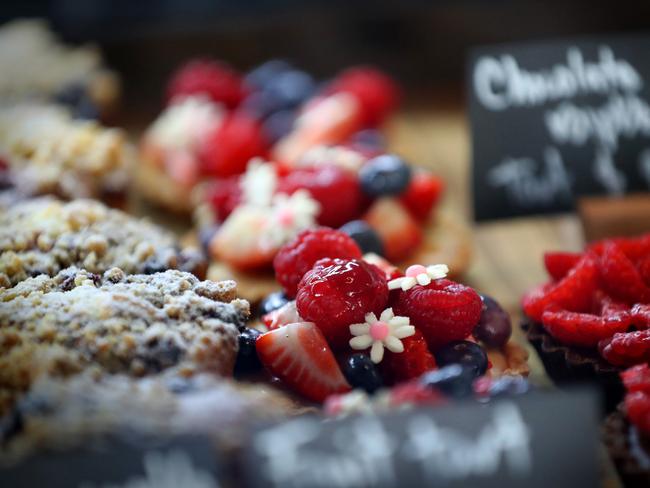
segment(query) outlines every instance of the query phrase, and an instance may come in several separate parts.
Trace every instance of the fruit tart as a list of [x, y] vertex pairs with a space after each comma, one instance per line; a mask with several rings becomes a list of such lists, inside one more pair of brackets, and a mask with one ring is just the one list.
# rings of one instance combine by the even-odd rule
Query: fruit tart
[[634, 238], [617, 238], [593, 242], [581, 253], [550, 252], [545, 255], [544, 262], [551, 279], [525, 295], [522, 302], [527, 321], [524, 325], [528, 338], [537, 350], [550, 376], [558, 383], [596, 380], [602, 385], [608, 411], [613, 409], [622, 397], [623, 391], [618, 374], [625, 367], [648, 361], [650, 357], [650, 273], [650, 234]]

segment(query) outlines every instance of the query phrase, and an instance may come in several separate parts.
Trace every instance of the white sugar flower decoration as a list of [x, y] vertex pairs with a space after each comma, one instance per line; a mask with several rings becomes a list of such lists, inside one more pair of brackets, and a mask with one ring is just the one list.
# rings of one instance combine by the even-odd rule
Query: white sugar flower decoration
[[446, 277], [449, 272], [448, 266], [444, 264], [435, 264], [426, 267], [422, 265], [413, 265], [406, 269], [404, 277], [396, 278], [388, 282], [388, 287], [390, 290], [401, 289], [406, 291], [418, 284], [425, 286], [429, 284], [433, 280], [440, 279]]
[[394, 353], [400, 353], [404, 351], [404, 347], [401, 339], [415, 335], [415, 328], [411, 325], [409, 317], [397, 316], [394, 315], [392, 308], [387, 308], [381, 314], [379, 320], [374, 313], [369, 313], [365, 315], [365, 323], [354, 324], [350, 325], [350, 332], [354, 337], [349, 342], [352, 349], [359, 350], [364, 350], [370, 347], [370, 356], [372, 361], [376, 364], [382, 361], [384, 354], [384, 347]]
[[267, 206], [271, 204], [273, 196], [277, 187], [277, 174], [274, 167], [260, 158], [254, 158], [248, 164], [245, 174], [243, 175], [241, 184], [243, 196], [243, 201], [248, 204], [263, 206]]
[[318, 202], [311, 197], [308, 191], [304, 190], [298, 190], [290, 196], [282, 193], [275, 195], [272, 199], [272, 206], [270, 209], [270, 214], [264, 230], [264, 237], [268, 245], [272, 247], [278, 247], [286, 243], [302, 230], [315, 226], [316, 220], [316, 216], [320, 210], [320, 206]]

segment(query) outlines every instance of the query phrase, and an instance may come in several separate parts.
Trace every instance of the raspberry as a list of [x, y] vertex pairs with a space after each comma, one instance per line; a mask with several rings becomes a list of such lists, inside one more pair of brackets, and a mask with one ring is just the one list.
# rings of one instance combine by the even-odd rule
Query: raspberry
[[375, 126], [381, 124], [386, 118], [397, 106], [399, 98], [399, 90], [395, 83], [385, 74], [375, 69], [368, 67], [359, 67], [346, 70], [334, 80], [330, 89], [333, 93], [346, 92], [357, 98], [361, 106], [364, 126]]
[[577, 312], [586, 312], [591, 309], [592, 299], [598, 284], [598, 270], [595, 258], [589, 254], [583, 257], [580, 261], [563, 279], [556, 283], [544, 285], [533, 290], [523, 297], [522, 304], [525, 312], [532, 320], [541, 321], [543, 312], [548, 308], [555, 305], [562, 309]]
[[630, 313], [632, 317], [632, 321], [636, 329], [645, 329], [650, 328], [650, 305], [642, 304], [636, 304], [631, 308]]
[[309, 168], [301, 168], [293, 171], [279, 182], [278, 192], [290, 194], [300, 189], [307, 189], [312, 197], [320, 203], [321, 209], [318, 218], [319, 224], [330, 227], [339, 227], [345, 223], [359, 217], [363, 209], [364, 201], [356, 175], [351, 172], [334, 165], [325, 164], [321, 166]]
[[601, 317], [594, 315], [563, 310], [546, 310], [542, 317], [542, 323], [545, 329], [555, 338], [565, 344], [583, 347], [595, 347], [602, 340], [611, 337], [614, 333], [626, 331], [629, 327], [631, 320], [629, 313], [623, 312], [607, 317]]
[[608, 243], [603, 248], [602, 254], [599, 260], [599, 266], [601, 286], [612, 296], [630, 304], [650, 301], [650, 289], [645, 284], [639, 273], [631, 261], [623, 251], [620, 245], [613, 243]]
[[572, 268], [579, 262], [583, 255], [578, 253], [558, 252], [550, 252], [544, 254], [544, 264], [550, 276], [556, 281], [558, 281], [565, 277]]
[[650, 434], [650, 394], [642, 392], [634, 392], [626, 395], [624, 402], [628, 418], [639, 430], [646, 434]]
[[637, 263], [637, 267], [638, 271], [644, 282], [648, 286], [650, 286], [650, 255], [641, 259]]
[[421, 332], [416, 329], [416, 334], [401, 340], [404, 346], [404, 351], [400, 353], [394, 353], [386, 350], [383, 360], [379, 365], [384, 381], [389, 385], [396, 384], [403, 381], [407, 381], [418, 377], [426, 372], [436, 368], [436, 363], [434, 357], [429, 350], [426, 342]]
[[273, 264], [277, 281], [282, 285], [288, 297], [292, 297], [296, 295], [298, 284], [305, 273], [312, 269], [315, 262], [323, 258], [334, 258], [357, 259], [361, 258], [362, 254], [355, 241], [346, 234], [340, 231], [327, 228], [306, 230], [297, 235], [293, 240], [281, 248], [275, 257]]
[[333, 259], [325, 258], [317, 262], [312, 269], [305, 274], [299, 284], [296, 299], [298, 312], [303, 319], [313, 322], [320, 328], [332, 348], [341, 349], [346, 347], [351, 336], [348, 325], [364, 322], [365, 314], [372, 312], [379, 316], [386, 306], [388, 299], [388, 288], [384, 273], [375, 266], [360, 260]]
[[650, 361], [650, 329], [624, 333], [616, 333], [611, 337], [600, 342], [598, 346], [601, 354], [606, 360], [612, 364], [621, 366], [638, 364], [638, 363]]
[[427, 172], [415, 172], [412, 176], [409, 185], [404, 193], [400, 197], [402, 204], [408, 209], [412, 216], [421, 221], [427, 220], [430, 215], [432, 210], [439, 200], [444, 188], [444, 182], [439, 178]]
[[189, 62], [178, 69], [172, 76], [167, 88], [167, 101], [175, 97], [199, 94], [204, 94], [214, 101], [222, 103], [229, 108], [235, 108], [247, 94], [241, 76], [223, 62], [201, 59], [197, 59]]
[[627, 391], [631, 393], [632, 392], [640, 391], [650, 395], [650, 366], [647, 364], [641, 364], [630, 368], [621, 373], [620, 375]]
[[619, 238], [602, 240], [591, 244], [588, 249], [599, 255], [602, 254], [607, 246], [613, 244], [619, 247], [624, 254], [632, 261], [635, 262], [649, 255], [650, 255], [650, 234], [646, 234], [635, 238]]
[[242, 201], [242, 194], [240, 184], [239, 176], [234, 176], [227, 178], [214, 180], [208, 184], [205, 194], [205, 198], [211, 205], [218, 219], [223, 222], [230, 214]]
[[393, 309], [396, 315], [409, 317], [412, 324], [422, 331], [430, 348], [434, 351], [440, 347], [454, 340], [462, 340], [470, 334], [479, 321], [482, 308], [482, 302], [480, 296], [471, 288], [446, 279], [438, 279], [425, 286], [417, 285], [406, 291], [400, 290], [394, 297]]
[[267, 148], [267, 143], [264, 138], [259, 124], [251, 117], [243, 113], [235, 113], [226, 117], [222, 124], [207, 136], [199, 152], [202, 160], [204, 173], [211, 176], [225, 177], [242, 173], [245, 169], [250, 159], [256, 156], [263, 156]]

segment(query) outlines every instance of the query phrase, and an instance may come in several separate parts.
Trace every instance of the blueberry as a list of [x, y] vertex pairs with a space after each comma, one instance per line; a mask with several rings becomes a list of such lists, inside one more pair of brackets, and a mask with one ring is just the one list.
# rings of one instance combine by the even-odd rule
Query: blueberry
[[495, 300], [490, 297], [485, 295], [481, 295], [483, 305], [480, 320], [473, 332], [476, 338], [489, 347], [500, 347], [504, 345], [510, 337], [512, 330], [511, 321], [508, 314]]
[[267, 140], [271, 143], [274, 143], [289, 133], [293, 128], [295, 120], [295, 111], [291, 109], [283, 109], [272, 114], [263, 122], [263, 130]]
[[281, 72], [267, 83], [264, 88], [265, 92], [278, 101], [278, 108], [294, 108], [311, 96], [314, 93], [315, 85], [314, 79], [308, 73], [294, 69], [287, 71]]
[[206, 255], [209, 255], [210, 243], [212, 239], [220, 226], [216, 225], [211, 225], [205, 226], [199, 229], [198, 236], [199, 242], [202, 249]]
[[246, 328], [239, 334], [239, 349], [235, 366], [235, 374], [255, 372], [261, 368], [261, 364], [258, 357], [255, 344], [257, 339], [261, 334], [261, 332], [252, 328]]
[[428, 372], [420, 377], [420, 382], [427, 386], [434, 387], [443, 393], [454, 398], [464, 398], [473, 394], [473, 386], [474, 374], [472, 370], [464, 367], [459, 364], [453, 364]]
[[347, 223], [340, 228], [341, 231], [349, 235], [359, 246], [363, 254], [370, 253], [375, 253], [381, 256], [384, 256], [384, 246], [382, 240], [375, 230], [364, 221], [360, 220], [355, 220]]
[[290, 301], [288, 297], [281, 291], [276, 291], [266, 296], [260, 303], [258, 307], [258, 313], [260, 317], [268, 313], [280, 308]]
[[343, 372], [350, 385], [354, 388], [360, 388], [369, 393], [373, 393], [383, 386], [383, 381], [378, 371], [377, 366], [373, 363], [367, 354], [357, 353], [350, 356], [346, 361], [343, 368]]
[[531, 390], [531, 386], [525, 378], [521, 376], [503, 376], [491, 382], [489, 390], [489, 397], [514, 396], [524, 394]]
[[275, 60], [270, 60], [258, 66], [252, 70], [246, 75], [245, 80], [246, 84], [255, 88], [260, 89], [264, 88], [267, 84], [283, 72], [293, 70], [292, 66], [285, 60], [279, 59], [273, 59]]
[[360, 183], [362, 190], [368, 195], [374, 197], [400, 194], [406, 189], [410, 181], [411, 175], [411, 168], [398, 156], [391, 154], [385, 154], [376, 157], [368, 161], [361, 169], [359, 173]]
[[473, 342], [460, 340], [462, 341], [453, 341], [439, 349], [435, 353], [435, 357], [437, 364], [441, 367], [453, 364], [458, 364], [471, 370], [475, 378], [481, 376], [486, 372], [488, 363], [487, 355], [481, 346]]

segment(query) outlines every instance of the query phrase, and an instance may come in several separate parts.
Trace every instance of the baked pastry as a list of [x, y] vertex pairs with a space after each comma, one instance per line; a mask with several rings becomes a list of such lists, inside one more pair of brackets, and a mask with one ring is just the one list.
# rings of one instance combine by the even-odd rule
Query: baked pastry
[[123, 204], [125, 200], [134, 154], [123, 132], [117, 129], [107, 128], [93, 121], [74, 120], [66, 109], [53, 105], [19, 104], [0, 107], [0, 171], [3, 175], [5, 190], [12, 189], [19, 197], [47, 194], [53, 194], [65, 199], [82, 198], [98, 198]]
[[136, 376], [156, 374], [165, 369], [174, 368], [185, 376], [201, 371], [229, 376], [232, 372], [237, 352], [237, 337], [249, 314], [248, 302], [236, 298], [236, 283], [201, 281], [191, 274], [173, 270], [149, 275], [128, 275], [118, 268], [109, 269], [102, 276], [72, 267], [63, 270], [53, 277], [42, 275], [22, 281], [12, 288], [0, 289], [0, 402], [3, 412], [42, 375], [69, 376], [91, 367], [109, 373], [124, 373]]
[[121, 211], [109, 208], [99, 202], [91, 200], [78, 200], [66, 203], [47, 197], [20, 201], [0, 213], [0, 287], [8, 287], [28, 278], [42, 274], [53, 276], [69, 266], [76, 266], [99, 275], [114, 267], [119, 267], [127, 274], [138, 273], [149, 274], [174, 268], [196, 273], [200, 278], [205, 274], [204, 260], [200, 252], [189, 249], [179, 250], [178, 243], [171, 233], [145, 220], [133, 217]]
[[612, 410], [621, 399], [623, 390], [617, 375], [622, 368], [650, 360], [649, 334], [650, 315], [650, 276], [647, 272], [650, 261], [650, 234], [636, 238], [623, 238], [600, 241], [590, 244], [583, 253], [546, 253], [545, 264], [552, 280], [529, 292], [523, 299], [523, 307], [528, 319], [524, 326], [531, 343], [535, 346], [549, 374], [557, 383], [594, 380], [601, 385], [608, 410]]

